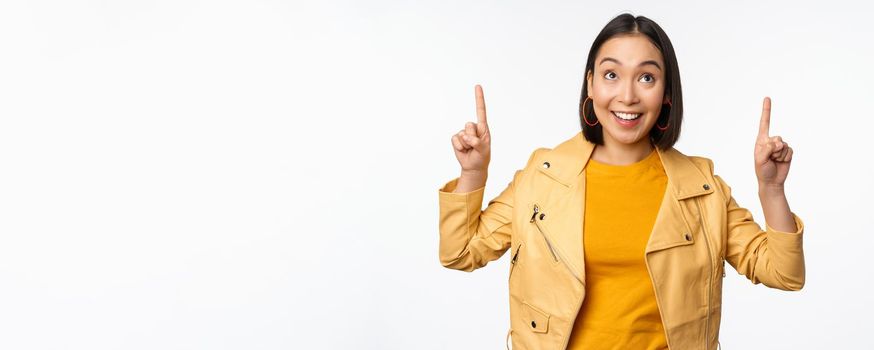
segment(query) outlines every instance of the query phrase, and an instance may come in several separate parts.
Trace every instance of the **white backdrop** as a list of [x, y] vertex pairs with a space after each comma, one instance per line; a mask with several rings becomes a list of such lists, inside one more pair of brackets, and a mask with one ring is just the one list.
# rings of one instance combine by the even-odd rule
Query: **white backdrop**
[[853, 349], [871, 346], [874, 299], [871, 255], [872, 93], [874, 51], [871, 9], [852, 1], [762, 3], [755, 1], [705, 6], [696, 2], [347, 1], [53, 1], [3, 0], [0, 4], [0, 349], [502, 349], [508, 325], [507, 257], [472, 273], [444, 269], [438, 261], [437, 188], [460, 173], [449, 139], [467, 121], [475, 121], [473, 86], [483, 84], [493, 139], [493, 154], [485, 200], [497, 195], [536, 147], [553, 147], [578, 131], [577, 109], [586, 55], [597, 32], [613, 17], [625, 11], [655, 19], [671, 37], [679, 57], [686, 111], [679, 151], [712, 158], [737, 199], [763, 224], [751, 158], [763, 96], [773, 97], [772, 134], [783, 136], [796, 151], [787, 186], [791, 208], [806, 221], [807, 284], [801, 292], [783, 292], [752, 284], [729, 268], [725, 285], [721, 341], [724, 349]]

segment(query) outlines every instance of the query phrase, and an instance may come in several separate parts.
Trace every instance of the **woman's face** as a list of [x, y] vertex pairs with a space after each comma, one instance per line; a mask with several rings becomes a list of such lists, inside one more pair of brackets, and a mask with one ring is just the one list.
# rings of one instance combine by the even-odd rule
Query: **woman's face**
[[[644, 35], [634, 34], [614, 37], [606, 41], [601, 47], [596, 57], [594, 71], [587, 74], [588, 96], [592, 98], [596, 116], [602, 127], [605, 145], [619, 143], [630, 145], [649, 141], [648, 135], [650, 130], [656, 122], [663, 104], [667, 102], [664, 92], [664, 62], [661, 52]], [[589, 114], [589, 122], [595, 122]]]

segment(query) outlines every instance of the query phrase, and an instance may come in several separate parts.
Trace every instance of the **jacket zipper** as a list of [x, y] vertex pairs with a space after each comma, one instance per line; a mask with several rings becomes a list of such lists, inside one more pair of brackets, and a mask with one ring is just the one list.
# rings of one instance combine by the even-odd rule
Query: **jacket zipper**
[[701, 210], [699, 198], [695, 197], [695, 201], [699, 216], [699, 220], [706, 243], [706, 248], [708, 255], [708, 260], [711, 268], [708, 271], [709, 277], [708, 281], [707, 304], [707, 311], [705, 329], [705, 344], [704, 348], [707, 349], [709, 344], [709, 332], [711, 308], [712, 297], [713, 269], [713, 257], [711, 252], [709, 239], [703, 217], [704, 214]]
[[[544, 213], [540, 213], [539, 206], [535, 203], [532, 216], [529, 222], [535, 223], [535, 224], [546, 242], [546, 243], [555, 262], [558, 262], [559, 258], [551, 242], [545, 233], [540, 223], [543, 219], [545, 215]], [[539, 213], [539, 218], [537, 217]]]
[[519, 245], [518, 244], [515, 251], [512, 256], [510, 261], [511, 265], [511, 267], [508, 278], [512, 276], [512, 274], [515, 269], [518, 256], [521, 249], [522, 243], [521, 245], [521, 241]]
[[[543, 219], [546, 213], [541, 213], [539, 206], [535, 204], [530, 222], [535, 223], [542, 236], [543, 236], [556, 263], [559, 259], [558, 255], [540, 223]], [[573, 317], [569, 323], [564, 342], [561, 349], [565, 349], [568, 345], [575, 321], [583, 302], [585, 291], [585, 282], [582, 282], [581, 278], [574, 273], [568, 265], [569, 271], [579, 280], [581, 280], [583, 286], [583, 290], [581, 295], [578, 299], [576, 310]]]
[[[510, 271], [508, 275], [508, 282], [512, 275], [516, 267], [516, 264], [519, 253], [523, 244], [520, 242], [517, 246], [515, 253], [514, 252], [510, 261], [511, 267]], [[512, 330], [511, 326], [506, 336], [505, 343], [507, 350], [510, 350], [510, 342]]]

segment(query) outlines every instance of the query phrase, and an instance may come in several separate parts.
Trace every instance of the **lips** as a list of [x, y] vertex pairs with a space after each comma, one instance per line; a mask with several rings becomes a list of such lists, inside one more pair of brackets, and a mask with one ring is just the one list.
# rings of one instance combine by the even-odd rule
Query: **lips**
[[624, 112], [612, 111], [613, 114], [620, 119], [627, 121], [630, 121], [635, 120], [641, 117], [643, 113], [632, 113]]
[[611, 111], [618, 125], [629, 129], [634, 128], [641, 123], [642, 119], [642, 113], [633, 113], [625, 112]]

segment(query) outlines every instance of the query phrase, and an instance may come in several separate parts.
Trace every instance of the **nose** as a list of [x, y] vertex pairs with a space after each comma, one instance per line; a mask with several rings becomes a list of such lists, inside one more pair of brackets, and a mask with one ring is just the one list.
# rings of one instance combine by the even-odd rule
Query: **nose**
[[631, 105], [635, 104], [639, 102], [636, 92], [636, 86], [633, 81], [625, 81], [620, 96], [620, 102], [621, 102], [627, 105]]

